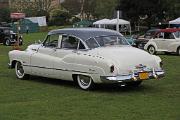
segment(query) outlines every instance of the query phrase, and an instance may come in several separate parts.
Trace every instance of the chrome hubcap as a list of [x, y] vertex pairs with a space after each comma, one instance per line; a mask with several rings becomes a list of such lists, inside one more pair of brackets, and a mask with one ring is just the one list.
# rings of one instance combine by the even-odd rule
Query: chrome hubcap
[[149, 49], [149, 53], [152, 54], [154, 54], [155, 50], [153, 47], [150, 47]]
[[84, 86], [88, 86], [90, 84], [91, 80], [92, 79], [86, 76], [81, 76], [80, 74], [79, 79], [80, 83]]

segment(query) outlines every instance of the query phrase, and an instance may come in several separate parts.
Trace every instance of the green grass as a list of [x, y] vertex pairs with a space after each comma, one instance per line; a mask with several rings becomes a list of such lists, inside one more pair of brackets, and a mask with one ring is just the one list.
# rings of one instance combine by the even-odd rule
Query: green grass
[[[160, 55], [164, 62], [164, 67], [166, 71], [166, 77], [161, 80], [146, 81], [138, 88], [122, 88], [115, 86], [109, 86], [105, 85], [99, 86], [93, 91], [85, 91], [81, 90], [71, 82], [67, 82], [59, 80], [49, 79], [38, 77], [32, 77], [28, 80], [18, 80], [15, 75], [14, 69], [8, 69], [7, 63], [9, 62], [8, 57], [8, 51], [12, 50], [12, 46], [6, 46], [0, 45], [0, 120], [180, 120], [180, 57], [173, 55]], [[35, 33], [33, 34], [24, 35], [24, 40], [25, 42], [22, 48], [23, 50], [28, 45], [45, 37], [46, 33]]]

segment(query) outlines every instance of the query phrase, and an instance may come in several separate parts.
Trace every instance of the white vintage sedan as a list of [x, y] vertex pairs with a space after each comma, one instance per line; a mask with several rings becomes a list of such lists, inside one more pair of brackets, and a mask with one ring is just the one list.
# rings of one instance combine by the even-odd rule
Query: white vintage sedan
[[159, 29], [154, 38], [150, 39], [144, 47], [144, 49], [148, 51], [151, 54], [156, 54], [156, 52], [174, 53], [176, 53], [178, 55], [180, 55], [180, 29], [170, 28], [166, 29]]
[[127, 85], [136, 86], [140, 85], [142, 81], [160, 78], [164, 76], [164, 72], [161, 67], [162, 63], [161, 59], [157, 56], [151, 55], [144, 51], [130, 46], [124, 37], [119, 33], [115, 31], [105, 29], [89, 28], [71, 28], [65, 29], [53, 30], [49, 32], [43, 43], [39, 44], [30, 45], [25, 51], [14, 50], [9, 52], [9, 57], [10, 61], [9, 65], [11, 68], [15, 68], [16, 77], [20, 79], [25, 79], [30, 75], [41, 76], [51, 78], [74, 81], [78, 84], [81, 89], [86, 90], [94, 88], [94, 84], [103, 83], [116, 83], [125, 86]]

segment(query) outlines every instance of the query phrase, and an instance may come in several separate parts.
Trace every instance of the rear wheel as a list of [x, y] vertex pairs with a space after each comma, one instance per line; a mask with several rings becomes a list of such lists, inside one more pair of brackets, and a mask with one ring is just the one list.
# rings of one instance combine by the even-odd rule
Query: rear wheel
[[157, 54], [156, 53], [155, 47], [151, 45], [151, 46], [148, 47], [148, 52], [153, 55], [153, 54]]
[[180, 57], [180, 47], [178, 47], [177, 50], [177, 55], [179, 55]]
[[6, 38], [4, 44], [4, 45], [9, 46], [11, 43], [9, 38]]
[[84, 90], [90, 90], [94, 88], [94, 83], [91, 77], [83, 75], [77, 75], [77, 82], [80, 88]]
[[27, 74], [25, 74], [23, 67], [21, 63], [22, 62], [16, 62], [15, 66], [15, 70], [17, 78], [22, 79], [26, 79], [30, 76]]

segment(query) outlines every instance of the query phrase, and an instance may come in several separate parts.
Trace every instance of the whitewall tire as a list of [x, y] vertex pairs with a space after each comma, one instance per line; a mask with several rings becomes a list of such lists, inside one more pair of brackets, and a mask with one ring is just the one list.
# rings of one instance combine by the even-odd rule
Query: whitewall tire
[[89, 90], [94, 88], [94, 83], [91, 77], [83, 75], [77, 75], [77, 82], [80, 88], [84, 90]]
[[5, 41], [5, 45], [8, 46], [10, 46], [11, 42], [10, 44], [10, 39], [8, 37]]
[[22, 65], [21, 62], [16, 62], [15, 66], [15, 70], [17, 78], [22, 79], [27, 79], [28, 77], [27, 73], [26, 75], [25, 73]]
[[155, 47], [151, 45], [151, 46], [148, 47], [148, 52], [153, 55], [153, 54], [157, 54], [156, 53]]

